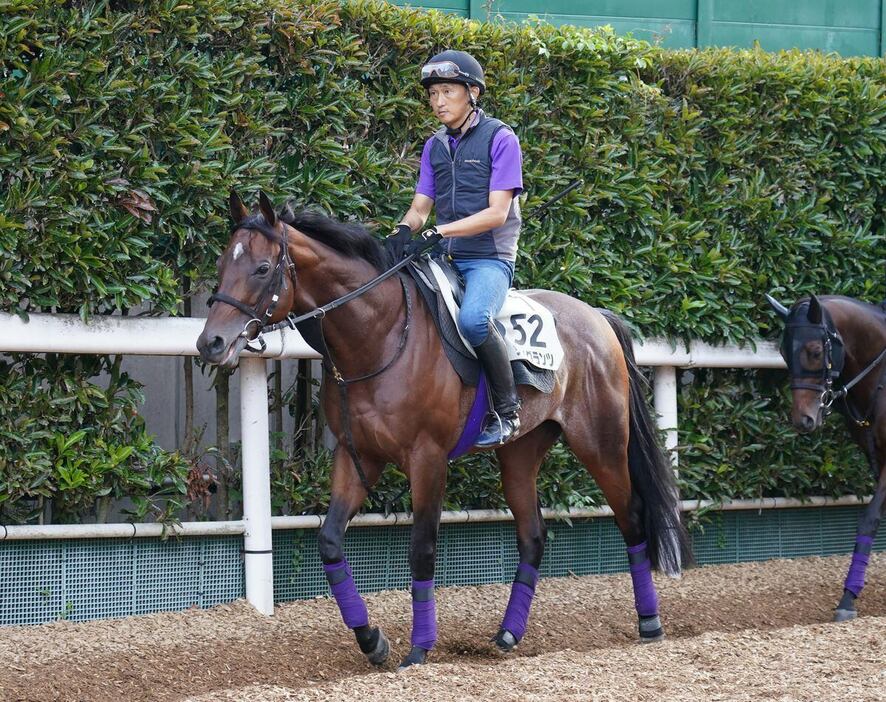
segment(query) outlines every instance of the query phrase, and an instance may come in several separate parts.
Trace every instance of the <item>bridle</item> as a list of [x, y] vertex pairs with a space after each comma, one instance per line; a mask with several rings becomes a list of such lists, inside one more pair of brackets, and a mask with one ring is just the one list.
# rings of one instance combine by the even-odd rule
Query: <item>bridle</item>
[[[336, 366], [322, 330], [322, 322], [327, 313], [360, 296], [392, 276], [411, 263], [419, 254], [409, 255], [397, 264], [355, 290], [307, 313], [294, 317], [289, 315], [281, 322], [269, 324], [286, 284], [284, 276], [288, 269], [293, 289], [296, 285], [296, 267], [289, 254], [285, 226], [280, 241], [280, 252], [273, 276], [269, 280], [254, 307], [223, 293], [215, 292], [209, 298], [210, 305], [217, 301], [234, 307], [248, 316], [248, 320], [237, 338], [246, 338], [246, 349], [255, 352], [265, 352], [267, 345], [263, 338], [263, 334], [286, 328], [297, 329], [302, 335], [322, 356], [325, 367], [331, 374], [339, 388], [340, 393], [342, 422], [347, 447], [362, 485], [369, 495], [374, 494], [365, 475], [354, 441], [351, 427], [347, 389], [349, 385], [377, 377], [393, 366], [405, 349], [412, 320], [412, 300], [403, 277], [399, 277], [406, 307], [406, 314], [397, 349], [391, 359], [376, 370], [354, 378], [344, 378]], [[270, 295], [270, 302], [264, 313], [260, 311], [259, 304]], [[258, 325], [255, 336], [250, 339], [250, 329], [254, 323]], [[252, 347], [252, 343], [259, 343], [258, 347]]]
[[[848, 416], [860, 427], [870, 427], [870, 417], [874, 410], [878, 394], [883, 389], [886, 376], [886, 365], [880, 374], [880, 381], [872, 395], [868, 410], [864, 415], [859, 416], [850, 403], [848, 396], [849, 391], [872, 371], [886, 356], [886, 347], [859, 373], [838, 389], [834, 389], [834, 382], [842, 373], [845, 363], [845, 355], [842, 337], [823, 314], [821, 323], [794, 323], [786, 326], [781, 352], [791, 374], [790, 390], [803, 389], [810, 390], [820, 393], [818, 410], [824, 418], [831, 415], [835, 401], [842, 399], [847, 409]], [[809, 376], [795, 374], [795, 365], [800, 365], [798, 355], [790, 342], [796, 335], [808, 341], [814, 340], [816, 330], [823, 350], [822, 367], [816, 382], [808, 382], [800, 379]], [[795, 333], [801, 331], [800, 336]]]
[[[784, 340], [781, 351], [791, 373], [790, 390], [804, 389], [819, 392], [819, 409], [825, 417], [831, 413], [833, 404], [842, 391], [834, 391], [833, 386], [834, 381], [842, 372], [844, 363], [843, 342], [838, 332], [830, 327], [822, 320], [821, 324], [804, 323], [790, 324], [786, 327]], [[808, 372], [798, 376], [796, 366], [801, 366], [799, 355], [792, 344], [788, 343], [789, 338], [792, 342], [796, 335], [805, 341], [819, 340], [822, 345], [822, 366], [815, 381], [800, 380], [809, 376]], [[834, 348], [840, 349], [836, 359], [834, 355]]]

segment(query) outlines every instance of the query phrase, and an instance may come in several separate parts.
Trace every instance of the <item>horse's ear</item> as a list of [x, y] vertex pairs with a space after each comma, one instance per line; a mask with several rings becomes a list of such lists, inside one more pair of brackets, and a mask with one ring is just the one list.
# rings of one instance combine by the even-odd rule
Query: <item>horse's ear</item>
[[271, 202], [264, 192], [260, 191], [259, 204], [260, 210], [265, 220], [269, 226], [274, 227], [277, 221], [277, 215]]
[[766, 300], [770, 306], [781, 319], [786, 321], [788, 318], [790, 313], [788, 308], [777, 300], [768, 294], [765, 294]]
[[822, 310], [821, 303], [813, 293], [810, 297], [809, 306], [807, 316], [809, 321], [815, 324], [820, 324], [822, 321]]
[[236, 191], [232, 189], [229, 196], [229, 208], [231, 217], [235, 224], [238, 224], [248, 217], [249, 213]]

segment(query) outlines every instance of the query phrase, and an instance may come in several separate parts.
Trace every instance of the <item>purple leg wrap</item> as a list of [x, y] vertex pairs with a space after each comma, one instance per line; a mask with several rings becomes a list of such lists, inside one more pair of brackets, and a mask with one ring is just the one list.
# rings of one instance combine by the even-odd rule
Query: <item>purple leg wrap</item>
[[520, 562], [511, 589], [510, 597], [502, 623], [501, 627], [512, 634], [518, 642], [525, 633], [532, 601], [539, 575], [538, 570], [529, 564]]
[[368, 625], [368, 614], [366, 606], [355, 585], [350, 568], [345, 558], [341, 562], [323, 565], [332, 592], [339, 607], [343, 620], [347, 627], [353, 629], [357, 627]]
[[630, 570], [634, 591], [636, 612], [641, 616], [652, 616], [658, 614], [658, 599], [651, 573], [651, 563], [646, 554], [646, 542], [627, 548], [630, 564]]
[[851, 591], [857, 598], [860, 594], [865, 584], [865, 574], [866, 568], [869, 562], [870, 552], [873, 541], [872, 537], [859, 535], [856, 539], [856, 545], [849, 570], [844, 585], [844, 589]]
[[413, 624], [411, 638], [412, 645], [428, 650], [432, 650], [437, 638], [437, 627], [434, 594], [434, 579], [420, 581], [412, 580], [412, 596]]

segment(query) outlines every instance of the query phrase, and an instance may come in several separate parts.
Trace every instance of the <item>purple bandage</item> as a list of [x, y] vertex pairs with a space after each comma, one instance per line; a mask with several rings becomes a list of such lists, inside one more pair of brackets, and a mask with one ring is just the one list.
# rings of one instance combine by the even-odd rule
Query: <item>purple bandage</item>
[[428, 650], [432, 650], [437, 638], [437, 627], [434, 594], [434, 579], [420, 581], [412, 580], [412, 596], [413, 624], [411, 638], [412, 645]]
[[849, 570], [844, 584], [844, 588], [853, 593], [857, 598], [860, 594], [865, 584], [865, 572], [869, 562], [871, 548], [873, 541], [872, 537], [859, 535], [856, 539], [856, 545]]
[[529, 564], [520, 562], [512, 585], [510, 597], [502, 623], [501, 627], [512, 634], [517, 641], [521, 640], [526, 630], [528, 618], [539, 575], [538, 570]]
[[368, 612], [364, 601], [360, 595], [354, 582], [351, 571], [346, 559], [336, 563], [323, 565], [332, 592], [340, 610], [343, 620], [347, 627], [353, 629], [357, 627], [368, 625]]
[[630, 570], [634, 591], [636, 612], [641, 616], [652, 616], [658, 614], [658, 599], [651, 573], [651, 563], [646, 554], [647, 544], [644, 542], [635, 546], [631, 546], [627, 548], [630, 564]]

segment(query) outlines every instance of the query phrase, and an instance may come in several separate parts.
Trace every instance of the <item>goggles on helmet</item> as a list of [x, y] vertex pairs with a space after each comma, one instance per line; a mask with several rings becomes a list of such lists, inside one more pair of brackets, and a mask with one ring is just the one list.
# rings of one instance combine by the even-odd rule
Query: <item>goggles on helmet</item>
[[421, 72], [421, 77], [423, 81], [430, 78], [451, 79], [471, 79], [470, 75], [459, 68], [457, 64], [451, 61], [429, 63], [422, 67]]

